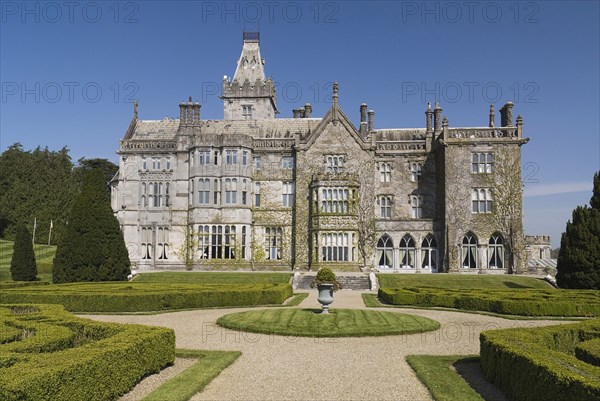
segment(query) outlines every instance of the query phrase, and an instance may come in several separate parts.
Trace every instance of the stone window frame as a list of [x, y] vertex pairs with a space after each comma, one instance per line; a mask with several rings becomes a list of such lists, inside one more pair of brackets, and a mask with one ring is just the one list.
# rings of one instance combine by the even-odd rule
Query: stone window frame
[[281, 260], [283, 251], [283, 236], [284, 232], [283, 227], [264, 227], [264, 244], [266, 255], [266, 260], [272, 261], [273, 260]]
[[491, 188], [472, 188], [471, 195], [471, 199], [472, 205], [471, 210], [472, 214], [488, 214], [493, 212], [493, 192]]
[[284, 169], [289, 170], [293, 170], [295, 165], [294, 161], [294, 157], [290, 155], [283, 155], [281, 159], [281, 168]]
[[252, 120], [253, 114], [253, 109], [252, 105], [242, 105], [242, 116], [243, 120]]
[[381, 194], [383, 195], [378, 195], [377, 200], [377, 204], [379, 208], [379, 217], [383, 219], [391, 219], [393, 214], [393, 210], [392, 212], [394, 201], [394, 195], [385, 194]]
[[414, 162], [410, 162], [409, 166], [410, 172], [410, 180], [413, 182], [417, 182], [421, 181], [422, 177], [422, 173], [423, 165], [421, 162], [417, 161], [412, 161]]
[[490, 151], [486, 152], [473, 152], [471, 160], [471, 174], [490, 174], [494, 172], [494, 156], [493, 152]]
[[345, 155], [337, 154], [329, 154], [325, 156], [325, 164], [327, 173], [336, 174], [344, 170], [344, 165], [346, 157]]
[[293, 181], [286, 181], [282, 182], [282, 206], [290, 208], [294, 207], [294, 195], [295, 185]]
[[409, 203], [411, 206], [411, 218], [414, 219], [422, 219], [423, 217], [423, 207], [424, 199], [423, 195], [418, 194], [414, 194], [409, 196]]
[[379, 167], [380, 175], [380, 182], [383, 183], [391, 183], [392, 179], [392, 172], [393, 168], [391, 162], [380, 162], [378, 166]]
[[352, 257], [350, 253], [350, 236], [348, 232], [323, 232], [320, 234], [321, 240], [321, 246], [322, 262], [350, 262]]

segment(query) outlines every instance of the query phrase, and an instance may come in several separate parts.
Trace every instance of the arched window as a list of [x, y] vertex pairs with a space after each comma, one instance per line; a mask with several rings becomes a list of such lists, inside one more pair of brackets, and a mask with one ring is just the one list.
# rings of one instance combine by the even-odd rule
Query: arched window
[[382, 237], [380, 237], [377, 243], [376, 255], [378, 262], [379, 268], [393, 268], [393, 243], [391, 238], [385, 233]]
[[474, 234], [469, 233], [463, 237], [462, 246], [462, 257], [461, 255], [462, 263], [462, 268], [470, 268], [474, 269], [478, 267], [477, 264], [477, 245], [478, 241]]
[[414, 240], [411, 236], [407, 234], [401, 239], [400, 244], [400, 266], [403, 268], [415, 268], [415, 244]]
[[490, 269], [491, 268], [500, 269], [504, 267], [504, 250], [503, 239], [500, 234], [493, 234], [489, 241], [488, 253], [489, 257], [489, 261], [488, 265]]
[[414, 162], [415, 163], [411, 163], [410, 167], [411, 173], [411, 181], [416, 182], [420, 181], [422, 170], [422, 165], [423, 164]]
[[437, 271], [438, 267], [437, 262], [437, 244], [433, 236], [430, 233], [422, 242], [421, 248], [421, 252], [422, 268], [429, 268], [433, 271]]
[[391, 182], [391, 163], [381, 163], [380, 166], [380, 181], [383, 182]]

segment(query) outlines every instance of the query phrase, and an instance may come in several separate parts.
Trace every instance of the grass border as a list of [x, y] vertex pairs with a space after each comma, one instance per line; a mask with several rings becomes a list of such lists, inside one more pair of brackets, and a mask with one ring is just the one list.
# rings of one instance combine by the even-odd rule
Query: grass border
[[485, 401], [483, 397], [477, 392], [464, 380], [460, 374], [450, 368], [450, 366], [458, 362], [472, 362], [479, 361], [479, 356], [473, 355], [407, 355], [406, 360], [421, 382], [425, 385], [435, 401]]
[[510, 320], [545, 320], [568, 321], [583, 321], [592, 319], [596, 319], [593, 317], [570, 317], [548, 316], [535, 316], [513, 315], [498, 314], [493, 312], [469, 310], [453, 308], [431, 307], [412, 305], [394, 305], [382, 303], [377, 294], [369, 293], [363, 293], [362, 296], [363, 301], [366, 307], [401, 309], [410, 309], [433, 310], [473, 314], [495, 317]]
[[187, 401], [202, 390], [226, 368], [232, 364], [242, 353], [238, 351], [213, 351], [182, 349], [176, 349], [175, 353], [176, 357], [183, 358], [197, 358], [198, 362], [189, 367], [178, 375], [172, 378], [143, 398], [144, 401]]

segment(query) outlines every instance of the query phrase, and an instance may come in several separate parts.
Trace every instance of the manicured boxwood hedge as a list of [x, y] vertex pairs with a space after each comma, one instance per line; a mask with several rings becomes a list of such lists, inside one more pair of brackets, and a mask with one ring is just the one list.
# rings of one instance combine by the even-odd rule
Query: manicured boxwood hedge
[[83, 283], [25, 287], [2, 290], [0, 294], [0, 303], [29, 303], [62, 304], [68, 311], [79, 312], [127, 312], [152, 311], [229, 306], [244, 306], [274, 304], [280, 304], [292, 295], [292, 287], [288, 284], [211, 285], [183, 284], [133, 283]]
[[67, 313], [58, 305], [27, 305], [27, 310], [21, 305], [0, 305], [0, 322], [6, 326], [18, 329], [22, 334], [17, 337], [5, 338], [6, 342], [0, 345], [0, 399], [8, 401], [18, 400], [87, 401], [113, 400], [132, 389], [137, 382], [146, 375], [157, 372], [166, 365], [173, 363], [175, 356], [175, 337], [172, 329], [96, 322], [79, 318]]
[[513, 401], [596, 401], [600, 399], [600, 367], [583, 362], [574, 356], [575, 349], [580, 342], [600, 337], [600, 319], [578, 323], [528, 329], [513, 329], [486, 331], [480, 334], [481, 356], [481, 365], [486, 377], [495, 384]]
[[600, 367], [600, 337], [592, 340], [586, 341], [579, 343], [575, 350], [575, 354], [577, 358], [583, 361]]
[[379, 298], [386, 303], [396, 305], [411, 305], [429, 307], [444, 307], [468, 310], [486, 311], [502, 314], [532, 316], [584, 316], [589, 317], [600, 316], [600, 291], [590, 291], [543, 289], [497, 290], [489, 289], [445, 289], [425, 287], [413, 287], [411, 288], [383, 288], [379, 290]]

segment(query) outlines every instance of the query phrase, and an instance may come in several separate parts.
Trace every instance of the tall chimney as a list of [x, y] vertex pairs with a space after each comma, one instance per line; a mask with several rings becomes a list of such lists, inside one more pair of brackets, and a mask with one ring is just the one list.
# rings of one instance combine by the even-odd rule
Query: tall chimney
[[434, 130], [437, 132], [441, 130], [442, 128], [442, 109], [436, 101], [434, 111]]
[[505, 105], [506, 120], [507, 126], [513, 126], [512, 119], [512, 115], [513, 103], [509, 101]]
[[495, 117], [494, 108], [493, 104], [490, 104], [489, 119], [489, 126], [490, 128], [494, 127], [495, 123]]
[[363, 102], [360, 106], [360, 127], [359, 131], [363, 134], [367, 132], [367, 104]]
[[374, 127], [374, 116], [375, 112], [373, 110], [369, 110], [368, 113], [368, 121], [367, 128], [368, 132], [369, 132], [373, 131]]
[[432, 133], [433, 131], [433, 112], [431, 108], [431, 104], [429, 103], [428, 102], [428, 107], [425, 113], [426, 115], [426, 133]]

